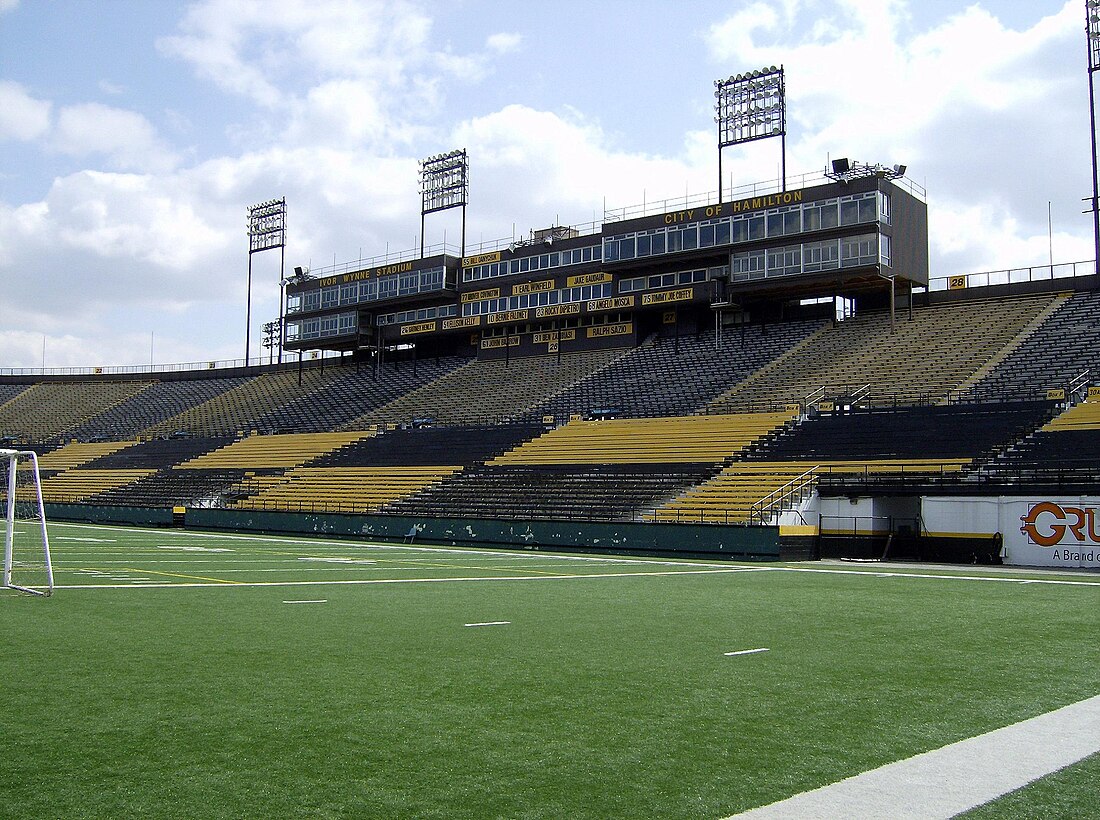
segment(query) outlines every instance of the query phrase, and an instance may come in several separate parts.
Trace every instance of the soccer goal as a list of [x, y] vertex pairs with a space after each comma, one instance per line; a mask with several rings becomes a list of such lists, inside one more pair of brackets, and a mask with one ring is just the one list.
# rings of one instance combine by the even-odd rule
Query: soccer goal
[[37, 456], [34, 451], [0, 450], [0, 487], [3, 487], [5, 516], [4, 563], [1, 587], [38, 595], [49, 596], [53, 591], [53, 575]]

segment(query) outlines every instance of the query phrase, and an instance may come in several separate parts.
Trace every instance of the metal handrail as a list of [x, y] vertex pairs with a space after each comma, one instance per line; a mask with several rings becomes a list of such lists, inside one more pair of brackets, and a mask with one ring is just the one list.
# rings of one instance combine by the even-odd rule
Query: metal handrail
[[871, 392], [871, 384], [868, 383], [857, 389], [850, 397], [852, 404], [856, 404], [866, 398]]
[[750, 507], [750, 521], [756, 521], [761, 524], [765, 524], [770, 516], [797, 492], [801, 502], [807, 495], [807, 488], [812, 487], [815, 481], [819, 467], [815, 466], [765, 496]]
[[1096, 273], [1096, 263], [1092, 260], [1075, 262], [963, 274], [952, 274], [930, 277], [927, 290], [931, 292], [949, 290], [953, 280], [963, 279], [964, 289], [970, 289], [1000, 285], [1090, 276]]
[[1091, 382], [1091, 368], [1086, 368], [1083, 372], [1069, 381], [1067, 392], [1067, 396], [1072, 396], [1083, 387], [1087, 387]]

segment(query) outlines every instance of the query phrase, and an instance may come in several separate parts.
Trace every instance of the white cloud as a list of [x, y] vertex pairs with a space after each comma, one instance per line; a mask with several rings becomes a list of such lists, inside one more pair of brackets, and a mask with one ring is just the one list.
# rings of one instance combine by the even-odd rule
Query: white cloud
[[[715, 190], [714, 132], [703, 125], [684, 134], [681, 146], [664, 156], [624, 150], [617, 135], [664, 114], [658, 99], [634, 122], [605, 122], [606, 110], [544, 109], [520, 102], [488, 110], [467, 106], [461, 123], [446, 117], [444, 103], [491, 73], [496, 59], [523, 49], [525, 34], [479, 30], [465, 41], [484, 45], [470, 55], [439, 43], [422, 6], [399, 2], [209, 0], [189, 7], [175, 36], [158, 41], [162, 53], [185, 61], [198, 77], [237, 97], [228, 127], [248, 148], [194, 159], [200, 149], [176, 149], [139, 113], [86, 102], [56, 111], [18, 84], [0, 81], [0, 137], [28, 141], [81, 162], [57, 173], [40, 201], [0, 207], [0, 278], [16, 284], [0, 291], [0, 366], [38, 366], [46, 333], [48, 366], [148, 361], [148, 332], [155, 332], [158, 361], [202, 361], [241, 355], [246, 256], [245, 206], [283, 195], [289, 200], [287, 264], [323, 265], [416, 247], [420, 220], [416, 158], [460, 145], [471, 152], [470, 246], [532, 229], [602, 219], [603, 210]], [[867, 161], [904, 162], [929, 191], [934, 274], [1042, 263], [1047, 258], [1046, 200], [1055, 199], [1055, 258], [1085, 258], [1092, 250], [1078, 226], [1087, 148], [1078, 1], [1025, 29], [1013, 30], [977, 4], [913, 35], [909, 5], [899, 0], [788, 0], [736, 4], [737, 12], [708, 29], [704, 41], [719, 74], [784, 63], [789, 97], [788, 168], [793, 172], [823, 167], [828, 152]], [[778, 174], [777, 140], [726, 149], [723, 169], [738, 185]], [[278, 253], [256, 256], [252, 316], [273, 319], [278, 303]], [[204, 117], [182, 100], [165, 100], [169, 136], [203, 142]], [[426, 243], [457, 242], [457, 216], [450, 213], [429, 216]], [[641, 94], [642, 80], [617, 78]]]
[[161, 38], [157, 43], [162, 52], [191, 62], [199, 76], [232, 93], [244, 95], [263, 107], [272, 108], [293, 102], [312, 84], [335, 78], [358, 79], [382, 88], [397, 86], [410, 68], [426, 59], [430, 20], [405, 2], [318, 0], [307, 5], [294, 0], [272, 0], [261, 5], [241, 0], [211, 0], [191, 6], [180, 26], [182, 34]]
[[[1072, 1], [1024, 30], [1014, 30], [980, 4], [969, 5], [915, 36], [901, 33], [911, 25], [910, 4], [899, 0], [836, 0], [833, 13], [808, 26], [809, 18], [823, 14], [821, 2], [789, 2], [778, 12], [770, 4], [754, 3], [710, 28], [705, 39], [713, 58], [738, 70], [783, 63], [788, 97], [788, 166], [796, 168], [824, 167], [826, 156], [847, 156], [868, 162], [905, 163], [928, 188], [935, 229], [930, 232], [933, 274], [1008, 261], [1006, 249], [1019, 253], [1016, 265], [1045, 260], [1045, 219], [1039, 223], [1040, 209], [1014, 223], [1003, 218], [1007, 201], [1018, 207], [1037, 197], [1055, 198], [1058, 190], [1072, 190], [1073, 168], [1087, 169], [1087, 125], [1081, 122], [1079, 92], [1072, 80], [1080, 37], [1079, 4]], [[950, 211], [955, 221], [941, 219], [946, 203], [968, 203]], [[969, 226], [964, 232], [951, 229], [960, 224]]]
[[2, 14], [14, 10], [19, 4], [19, 0], [0, 0], [0, 14]]
[[514, 52], [518, 50], [523, 40], [522, 34], [514, 33], [508, 33], [503, 32], [490, 35], [486, 40], [486, 44], [489, 50], [498, 54], [506, 54]]
[[443, 81], [477, 82], [488, 74], [492, 55], [503, 54], [518, 45], [518, 35], [500, 34], [489, 37], [488, 53], [466, 55], [432, 46], [432, 21], [415, 4], [398, 0], [363, 0], [354, 4], [340, 0], [317, 0], [307, 5], [294, 0], [271, 0], [262, 6], [240, 0], [209, 0], [191, 7], [180, 25], [180, 33], [157, 41], [162, 53], [188, 61], [198, 75], [230, 93], [242, 95], [263, 108], [292, 120], [288, 137], [339, 143], [343, 139], [402, 139], [416, 121], [428, 119], [435, 113]]
[[37, 139], [49, 129], [51, 103], [32, 98], [22, 86], [15, 82], [0, 80], [0, 139], [11, 139], [19, 141], [29, 141]]
[[95, 103], [86, 103], [64, 108], [59, 112], [56, 128], [51, 140], [52, 147], [59, 152], [77, 157], [86, 157], [90, 155], [103, 155], [116, 169], [168, 171], [176, 162], [176, 158], [157, 135], [152, 125], [140, 114]]

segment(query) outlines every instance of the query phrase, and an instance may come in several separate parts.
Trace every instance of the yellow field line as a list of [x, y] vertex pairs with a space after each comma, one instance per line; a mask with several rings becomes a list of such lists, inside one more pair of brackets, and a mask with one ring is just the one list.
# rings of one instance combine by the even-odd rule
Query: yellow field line
[[556, 576], [561, 573], [548, 570], [529, 569], [521, 567], [509, 566], [505, 567], [475, 566], [459, 565], [433, 558], [417, 559], [394, 559], [380, 558], [379, 561], [391, 564], [407, 564], [419, 568], [427, 568], [444, 570], [457, 569], [465, 569], [486, 572], [529, 573], [533, 575], [551, 575]]
[[141, 574], [147, 574], [181, 578], [190, 580], [209, 581], [230, 585], [240, 585], [242, 582], [210, 577], [150, 570], [125, 567], [124, 570]]

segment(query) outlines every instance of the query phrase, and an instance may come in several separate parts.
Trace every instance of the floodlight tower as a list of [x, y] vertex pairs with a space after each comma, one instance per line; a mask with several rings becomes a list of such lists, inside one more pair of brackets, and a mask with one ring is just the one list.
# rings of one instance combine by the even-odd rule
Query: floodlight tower
[[465, 256], [466, 208], [469, 193], [468, 158], [465, 148], [434, 156], [420, 162], [420, 189], [422, 196], [421, 259], [424, 255], [425, 218], [427, 214], [461, 206], [462, 210], [462, 223], [460, 256]]
[[1091, 156], [1093, 189], [1090, 204], [1094, 225], [1094, 272], [1100, 273], [1100, 173], [1098, 175], [1095, 96], [1094, 88], [1096, 71], [1100, 70], [1100, 0], [1086, 0], [1086, 27], [1088, 51], [1088, 66]]
[[725, 80], [715, 81], [716, 113], [715, 121], [718, 127], [718, 203], [722, 204], [722, 149], [728, 146], [776, 136], [781, 136], [781, 190], [786, 191], [785, 135], [785, 87], [783, 66], [766, 68], [732, 76]]
[[[277, 200], [272, 200], [252, 206], [248, 208], [248, 233], [250, 242], [249, 249], [247, 289], [245, 356], [245, 367], [249, 365], [250, 345], [252, 258], [253, 254], [275, 248], [281, 248], [280, 280], [284, 278], [286, 229], [286, 201], [284, 197]], [[283, 309], [280, 305], [280, 316]]]

